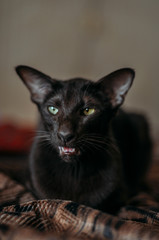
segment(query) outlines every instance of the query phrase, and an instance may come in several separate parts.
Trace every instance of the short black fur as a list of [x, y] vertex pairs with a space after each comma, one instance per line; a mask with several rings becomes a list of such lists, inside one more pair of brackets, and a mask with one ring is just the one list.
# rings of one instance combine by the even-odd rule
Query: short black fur
[[37, 106], [40, 113], [40, 124], [32, 148], [29, 166], [31, 177], [32, 190], [39, 199], [45, 198], [70, 200], [109, 212], [115, 212], [126, 200], [131, 195], [137, 192], [143, 181], [150, 160], [151, 152], [151, 141], [149, 135], [148, 125], [144, 117], [138, 114], [126, 113], [119, 109], [123, 102], [128, 91], [132, 84], [135, 74], [133, 70], [129, 68], [120, 69], [110, 74], [96, 82], [81, 78], [77, 78], [63, 81], [53, 79], [42, 73], [32, 68], [25, 66], [17, 66], [16, 71], [31, 93], [31, 99]]

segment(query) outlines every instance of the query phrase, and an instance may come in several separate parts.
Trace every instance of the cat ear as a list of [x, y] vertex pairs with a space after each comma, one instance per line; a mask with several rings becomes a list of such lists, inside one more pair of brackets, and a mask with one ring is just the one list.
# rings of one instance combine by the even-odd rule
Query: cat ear
[[115, 108], [119, 107], [123, 102], [128, 91], [132, 84], [135, 74], [134, 70], [130, 68], [124, 68], [116, 71], [99, 80], [97, 83], [102, 91], [104, 91], [108, 100], [111, 104], [112, 107]]
[[48, 76], [37, 70], [27, 66], [23, 66], [21, 65], [16, 67], [16, 71], [17, 73], [29, 90], [31, 94], [31, 98], [33, 102], [37, 103], [41, 103], [43, 102], [45, 97], [48, 93], [52, 91], [52, 85], [54, 80], [52, 79]]

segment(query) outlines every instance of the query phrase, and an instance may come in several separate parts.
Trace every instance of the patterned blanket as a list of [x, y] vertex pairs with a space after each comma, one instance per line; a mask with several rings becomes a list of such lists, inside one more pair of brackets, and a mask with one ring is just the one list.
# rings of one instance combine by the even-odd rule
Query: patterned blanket
[[[47, 199], [43, 200], [36, 200], [23, 184], [23, 181], [19, 182], [14, 179], [16, 179], [9, 171], [1, 171], [0, 176], [0, 239], [15, 240], [25, 239], [42, 240], [61, 240], [85, 239], [138, 240], [158, 240], [159, 238], [159, 164], [156, 160], [151, 167], [147, 179], [148, 187], [142, 192], [128, 201], [127, 205], [120, 210], [116, 216], [108, 214], [74, 202], [62, 200], [51, 200]], [[16, 160], [12, 160], [16, 167], [17, 175], [19, 174], [20, 168], [18, 168]], [[1, 164], [0, 167], [3, 170], [5, 164]]]

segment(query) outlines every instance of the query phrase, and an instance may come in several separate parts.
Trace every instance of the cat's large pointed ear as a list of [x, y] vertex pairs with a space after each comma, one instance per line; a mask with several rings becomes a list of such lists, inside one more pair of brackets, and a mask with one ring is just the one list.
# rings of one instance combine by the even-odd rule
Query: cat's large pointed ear
[[111, 104], [112, 108], [116, 108], [120, 106], [123, 102], [127, 93], [131, 86], [134, 78], [135, 77], [135, 73], [133, 69], [129, 68], [124, 68], [116, 71], [99, 80], [97, 83], [101, 90], [105, 92], [106, 97], [107, 97], [110, 104]]
[[24, 66], [20, 65], [15, 68], [17, 73], [29, 90], [31, 94], [31, 98], [33, 102], [38, 103], [42, 103], [44, 100], [46, 95], [50, 92], [51, 92], [52, 88], [53, 81], [56, 81], [50, 78], [50, 77], [35, 69], [27, 66]]

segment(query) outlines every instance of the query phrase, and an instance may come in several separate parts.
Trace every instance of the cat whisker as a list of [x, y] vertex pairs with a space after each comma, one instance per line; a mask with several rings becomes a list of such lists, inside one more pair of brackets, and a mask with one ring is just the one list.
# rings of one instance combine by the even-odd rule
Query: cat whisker
[[85, 97], [90, 86], [91, 86], [91, 82], [90, 81], [87, 85], [87, 86], [83, 94], [83, 97]]
[[104, 142], [108, 142], [113, 143], [114, 142], [112, 138], [108, 137], [105, 137], [104, 135], [104, 137], [98, 134], [85, 134], [81, 136], [84, 137], [91, 137], [92, 138], [104, 140]]
[[[87, 139], [82, 139], [76, 143], [79, 143], [77, 144], [84, 146], [84, 147], [88, 147], [88, 145], [90, 146], [94, 146], [92, 147], [97, 146], [102, 146], [96, 143], [93, 143]], [[92, 148], [91, 147], [91, 149], [92, 149]], [[103, 149], [104, 149], [104, 148], [103, 147]]]
[[50, 138], [47, 136], [48, 137], [44, 136], [36, 136], [35, 139], [38, 139], [44, 141], [42, 140], [46, 141], [50, 141]]
[[86, 136], [84, 137], [83, 135], [80, 139], [79, 137], [79, 141], [82, 140], [86, 140], [90, 142], [99, 143], [100, 144], [107, 145], [107, 142], [102, 138], [95, 138], [88, 136], [90, 137]]
[[88, 145], [93, 147], [94, 148], [99, 150], [103, 150], [106, 151], [107, 149], [103, 146], [94, 142], [87, 141], [87, 143]]
[[47, 135], [37, 135], [36, 138], [49, 138], [51, 136]]
[[40, 141], [38, 142], [50, 142], [51, 139], [50, 138], [49, 134], [47, 134], [43, 135], [45, 134], [41, 135], [37, 134], [39, 135], [35, 136], [35, 139], [38, 140]]
[[91, 146], [88, 145], [90, 144], [86, 144], [85, 145], [86, 141], [81, 141], [78, 146], [79, 149], [82, 150], [83, 153], [86, 148], [90, 150], [91, 152], [93, 150]]
[[[113, 155], [113, 153], [118, 151], [118, 150], [114, 144], [113, 141], [108, 141], [108, 138], [107, 140], [101, 136], [98, 136], [96, 139], [95, 134], [86, 134], [79, 138], [79, 139], [77, 143], [80, 145], [82, 145], [83, 148], [89, 148], [89, 150], [94, 151], [98, 150], [101, 151], [101, 150], [105, 152], [111, 156]], [[93, 135], [94, 137], [92, 137]]]
[[80, 139], [86, 139], [95, 143], [95, 142], [98, 143], [99, 143], [106, 146], [106, 147], [110, 147], [113, 151], [119, 152], [119, 151], [114, 140], [112, 138], [108, 137], [104, 137], [98, 134], [85, 134], [83, 135], [82, 135]]
[[49, 150], [52, 150], [52, 145], [50, 141], [50, 139], [48, 139], [44, 138], [46, 139], [40, 139], [39, 143], [41, 147], [42, 146], [47, 146]]

